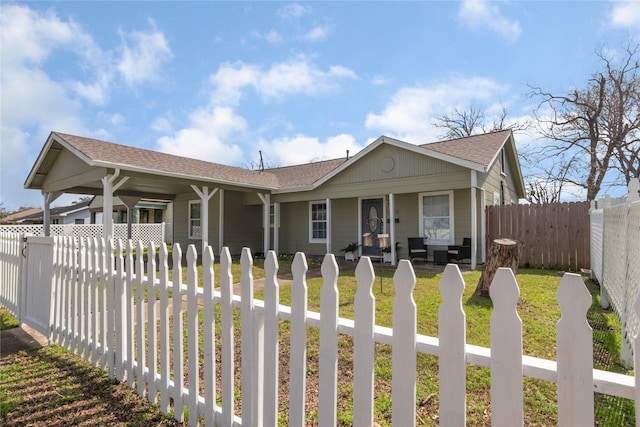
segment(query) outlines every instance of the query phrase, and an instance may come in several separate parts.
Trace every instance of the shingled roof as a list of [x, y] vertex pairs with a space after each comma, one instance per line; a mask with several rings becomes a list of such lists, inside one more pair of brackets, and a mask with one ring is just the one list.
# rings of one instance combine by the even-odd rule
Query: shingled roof
[[[52, 132], [48, 145], [55, 141], [65, 146], [88, 165], [182, 178], [189, 180], [206, 181], [274, 191], [293, 191], [313, 188], [338, 173], [381, 144], [390, 143], [424, 155], [431, 156], [479, 170], [486, 170], [495, 159], [500, 149], [512, 135], [510, 129], [476, 136], [426, 144], [416, 145], [386, 137], [381, 137], [350, 159], [341, 158], [262, 170], [258, 171], [195, 159], [89, 138], [57, 132]], [[25, 184], [26, 188], [38, 188], [39, 183], [35, 176], [40, 177], [47, 173], [47, 167], [37, 162], [48, 163], [43, 160], [50, 146], [45, 145]]]
[[511, 130], [504, 130], [495, 132], [456, 139], [419, 145], [423, 148], [476, 163], [483, 166], [487, 167], [492, 163], [500, 149], [511, 135]]
[[80, 153], [85, 156], [88, 163], [101, 166], [118, 167], [125, 169], [138, 169], [157, 172], [186, 177], [201, 178], [208, 180], [217, 180], [225, 182], [271, 188], [278, 188], [278, 182], [274, 174], [220, 164], [144, 149], [88, 138], [55, 132], [53, 133], [59, 137]]

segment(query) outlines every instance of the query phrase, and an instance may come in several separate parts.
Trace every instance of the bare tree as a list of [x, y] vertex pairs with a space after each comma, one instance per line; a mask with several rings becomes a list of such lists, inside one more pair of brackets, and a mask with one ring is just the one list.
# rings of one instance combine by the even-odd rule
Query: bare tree
[[488, 133], [508, 129], [515, 131], [525, 130], [531, 125], [527, 122], [514, 122], [508, 123], [508, 117], [509, 113], [505, 106], [501, 106], [501, 111], [497, 118], [490, 123], [487, 123], [486, 112], [472, 105], [466, 110], [462, 110], [455, 109], [452, 115], [445, 114], [435, 119], [436, 120], [435, 127], [446, 129], [446, 133], [443, 137], [449, 139], [468, 137], [480, 133]]
[[607, 55], [602, 51], [596, 54], [602, 62], [603, 70], [592, 75], [584, 89], [575, 89], [564, 95], [558, 95], [545, 91], [538, 87], [532, 87], [531, 96], [539, 99], [539, 104], [535, 112], [541, 134], [553, 142], [540, 149], [540, 154], [547, 159], [561, 156], [568, 162], [566, 175], [554, 177], [586, 189], [587, 200], [594, 200], [600, 191], [608, 173], [617, 169], [625, 178], [627, 184], [631, 178], [640, 176], [639, 150], [640, 146], [640, 46], [629, 43], [624, 50], [624, 55], [618, 60], [612, 55]]

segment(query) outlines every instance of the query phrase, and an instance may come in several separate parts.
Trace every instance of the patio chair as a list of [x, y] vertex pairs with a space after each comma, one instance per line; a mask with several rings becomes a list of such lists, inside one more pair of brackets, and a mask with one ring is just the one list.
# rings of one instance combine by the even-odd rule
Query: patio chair
[[423, 237], [416, 237], [412, 238], [408, 238], [408, 250], [409, 258], [411, 261], [414, 257], [418, 258], [423, 257], [426, 263], [427, 260], [427, 246], [424, 242]]
[[448, 246], [448, 261], [454, 261], [460, 262], [466, 259], [471, 259], [471, 238], [463, 238], [462, 245], [458, 246], [456, 245], [452, 245]]

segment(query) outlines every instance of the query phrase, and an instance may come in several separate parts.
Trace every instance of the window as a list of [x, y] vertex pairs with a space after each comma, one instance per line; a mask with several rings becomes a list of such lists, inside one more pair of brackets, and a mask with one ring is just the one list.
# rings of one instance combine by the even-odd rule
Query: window
[[189, 201], [189, 239], [201, 239], [201, 205], [200, 201]]
[[85, 224], [85, 220], [83, 219], [75, 219], [74, 222], [74, 224], [78, 225], [83, 224]]
[[310, 202], [310, 243], [319, 243], [326, 242], [327, 234], [327, 209], [326, 202], [322, 201], [323, 202]]
[[156, 209], [154, 212], [154, 223], [162, 223], [163, 221], [163, 210], [161, 209]]
[[506, 175], [506, 161], [505, 148], [502, 148], [500, 152], [501, 174]]
[[419, 213], [421, 222], [420, 227], [421, 236], [428, 238], [428, 244], [434, 245], [443, 245], [454, 244], [453, 191], [448, 192], [430, 193], [421, 193], [419, 196]]

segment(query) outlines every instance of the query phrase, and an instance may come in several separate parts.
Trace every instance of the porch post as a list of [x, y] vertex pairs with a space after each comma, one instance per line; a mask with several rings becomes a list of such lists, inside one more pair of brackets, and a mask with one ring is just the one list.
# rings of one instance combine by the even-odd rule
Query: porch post
[[486, 190], [482, 189], [481, 192], [482, 201], [481, 206], [481, 223], [480, 225], [481, 229], [481, 259], [483, 263], [486, 263]]
[[220, 189], [219, 192], [219, 225], [218, 223], [219, 229], [218, 254], [222, 253], [224, 241], [224, 189]]
[[270, 211], [270, 194], [266, 193], [265, 194], [257, 193], [258, 197], [259, 197], [263, 204], [263, 253], [265, 257], [266, 257], [270, 244], [270, 227], [269, 223]]
[[[141, 198], [132, 196], [120, 196], [120, 199], [124, 204], [127, 208], [127, 239], [132, 239], [132, 232], [133, 212], [135, 205], [139, 202]], [[155, 243], [161, 243], [160, 241]]]
[[332, 253], [332, 238], [331, 240], [332, 232], [332, 226], [331, 203], [331, 199], [327, 198], [326, 201], [326, 205], [327, 225], [327, 229], [326, 234], [327, 232], [326, 245], [326, 252], [327, 254]]
[[397, 257], [395, 241], [395, 207], [394, 194], [390, 192], [389, 197], [389, 208], [390, 228], [389, 232], [390, 232], [391, 257], [391, 263], [394, 267], [397, 263]]
[[273, 248], [276, 254], [280, 253], [279, 252], [279, 234], [280, 212], [280, 203], [274, 203], [274, 223]]
[[203, 186], [201, 190], [197, 185], [191, 185], [192, 188], [201, 199], [201, 230], [202, 248], [201, 257], [205, 251], [208, 245], [208, 226], [209, 220], [208, 203], [211, 198], [218, 190], [216, 187], [212, 192], [209, 192], [208, 186]]
[[474, 270], [477, 265], [477, 198], [476, 194], [477, 180], [477, 173], [474, 169], [471, 172], [471, 186], [470, 190], [471, 194], [470, 200], [471, 208], [471, 269]]
[[44, 236], [49, 237], [50, 235], [50, 221], [51, 223], [50, 214], [50, 204], [58, 198], [62, 193], [60, 192], [42, 192], [44, 199], [43, 224], [44, 232]]
[[108, 174], [101, 179], [103, 186], [103, 236], [105, 240], [113, 239], [113, 194], [129, 179], [128, 175], [124, 177], [117, 182], [116, 181], [120, 174], [120, 170], [118, 167], [113, 175], [108, 175]]

